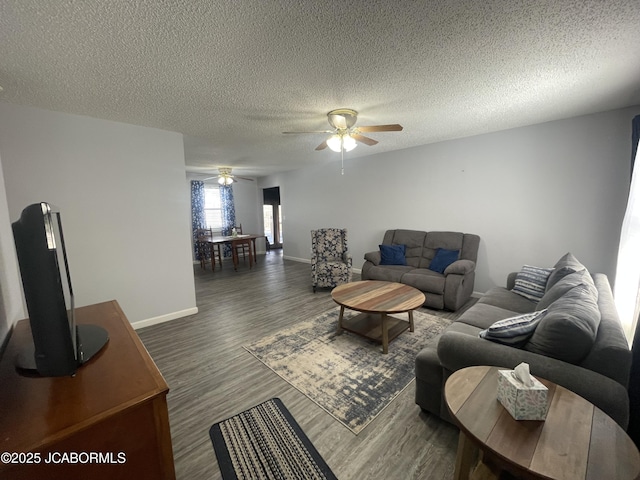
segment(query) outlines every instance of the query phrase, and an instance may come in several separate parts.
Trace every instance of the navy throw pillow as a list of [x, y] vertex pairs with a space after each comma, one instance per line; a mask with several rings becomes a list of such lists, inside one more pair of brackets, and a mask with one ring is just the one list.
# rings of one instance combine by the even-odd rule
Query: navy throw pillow
[[444, 273], [444, 271], [449, 265], [458, 260], [459, 254], [459, 250], [450, 250], [442, 248], [438, 248], [435, 255], [430, 264], [428, 268], [433, 271], [440, 273]]
[[406, 246], [404, 245], [379, 245], [381, 257], [380, 265], [406, 265], [406, 260], [405, 256]]

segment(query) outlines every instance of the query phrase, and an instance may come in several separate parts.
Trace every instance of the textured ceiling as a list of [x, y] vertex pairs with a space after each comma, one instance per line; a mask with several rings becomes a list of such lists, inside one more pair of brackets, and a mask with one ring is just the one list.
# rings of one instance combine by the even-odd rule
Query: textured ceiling
[[189, 171], [214, 171], [219, 166], [234, 166], [234, 173], [257, 176], [337, 159], [331, 150], [313, 151], [325, 135], [281, 135], [284, 130], [327, 130], [326, 111], [344, 106], [360, 111], [358, 125], [400, 123], [406, 128], [401, 132], [368, 134], [381, 142], [373, 147], [362, 145], [347, 154], [351, 157], [383, 152], [449, 139], [640, 104], [640, 2], [636, 0], [482, 0], [395, 1], [271, 0], [251, 1], [1, 0], [0, 9], [0, 101], [26, 105], [181, 132], [185, 135], [185, 154]]

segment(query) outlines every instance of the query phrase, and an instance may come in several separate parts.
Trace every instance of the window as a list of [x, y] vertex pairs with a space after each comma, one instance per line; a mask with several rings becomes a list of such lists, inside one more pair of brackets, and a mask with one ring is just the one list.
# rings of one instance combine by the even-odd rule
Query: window
[[206, 228], [211, 228], [214, 232], [221, 232], [223, 228], [221, 203], [219, 189], [217, 186], [209, 185], [205, 185], [204, 194], [204, 205]]

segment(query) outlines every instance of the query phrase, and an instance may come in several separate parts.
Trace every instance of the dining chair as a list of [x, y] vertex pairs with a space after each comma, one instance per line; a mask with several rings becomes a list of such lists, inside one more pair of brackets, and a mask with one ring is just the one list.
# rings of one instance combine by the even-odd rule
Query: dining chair
[[[239, 257], [240, 253], [242, 253], [243, 260], [246, 261], [246, 257], [249, 252], [247, 251], [250, 247], [246, 244], [238, 244], [237, 246], [236, 244], [236, 249], [238, 257]], [[239, 226], [235, 226], [237, 234], [243, 234], [242, 228], [242, 224], [240, 222]]]
[[221, 258], [219, 245], [215, 245], [208, 242], [213, 236], [213, 232], [211, 228], [201, 228], [195, 230], [194, 234], [196, 242], [196, 248], [200, 262], [201, 269], [206, 269], [206, 262], [209, 260], [212, 266], [212, 270], [215, 271], [216, 256], [220, 262], [221, 267]]

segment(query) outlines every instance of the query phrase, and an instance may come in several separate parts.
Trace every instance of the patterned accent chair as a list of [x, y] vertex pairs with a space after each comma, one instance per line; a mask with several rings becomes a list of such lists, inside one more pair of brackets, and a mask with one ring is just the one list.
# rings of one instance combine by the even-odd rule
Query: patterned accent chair
[[312, 246], [311, 259], [312, 286], [315, 294], [317, 287], [334, 287], [341, 284], [350, 282], [352, 277], [352, 259], [347, 247], [347, 229], [325, 228], [311, 231]]

